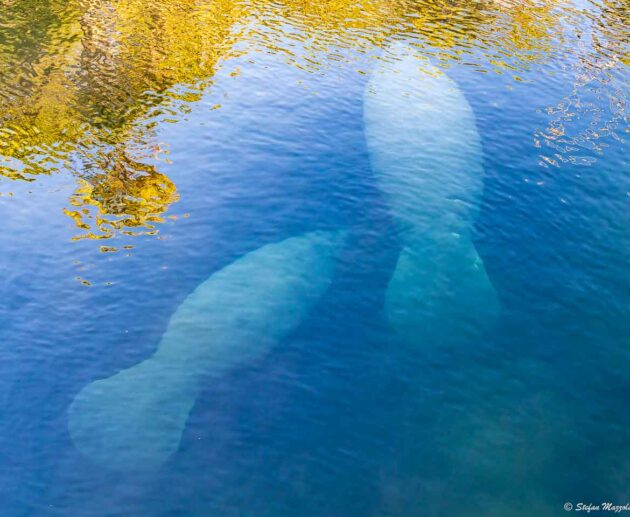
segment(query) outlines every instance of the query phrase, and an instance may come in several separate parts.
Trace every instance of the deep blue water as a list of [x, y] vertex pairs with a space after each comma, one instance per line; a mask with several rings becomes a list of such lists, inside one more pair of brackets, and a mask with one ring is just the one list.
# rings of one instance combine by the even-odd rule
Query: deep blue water
[[[480, 73], [464, 62], [453, 62], [446, 72], [464, 92], [476, 115], [484, 156], [484, 193], [474, 232], [475, 242], [502, 304], [501, 317], [493, 330], [459, 348], [420, 343], [416, 349], [397, 345], [383, 316], [383, 297], [400, 248], [393, 222], [370, 167], [363, 129], [362, 95], [368, 76], [356, 73], [357, 63], [369, 68], [369, 56], [354, 56], [351, 66], [333, 60], [316, 74], [293, 68], [276, 54], [230, 59], [189, 113], [175, 124], [158, 123], [156, 139], [168, 146], [170, 162], [158, 166], [177, 186], [180, 198], [169, 213], [181, 216], [160, 226], [159, 238], [117, 237], [116, 245], [135, 244], [133, 252], [97, 253], [94, 241], [70, 241], [76, 230], [60, 210], [76, 186], [71, 175], [55, 175], [30, 183], [0, 184], [1, 199], [0, 373], [0, 515], [498, 515], [561, 515], [563, 502], [628, 502], [630, 467], [628, 420], [630, 320], [630, 172], [623, 135], [577, 140], [575, 149], [562, 151], [535, 141], [553, 117], [546, 109], [572, 94], [573, 55], [532, 65], [517, 83], [509, 74]], [[67, 431], [67, 407], [84, 385], [134, 365], [152, 354], [172, 314], [190, 292], [214, 272], [259, 246], [313, 230], [345, 228], [350, 232], [331, 288], [300, 328], [260, 360], [242, 366], [206, 386], [190, 415], [179, 449], [162, 469], [151, 474], [108, 472], [76, 453]], [[577, 120], [587, 128], [592, 116], [608, 121], [612, 107], [604, 94], [627, 83], [624, 68], [606, 83], [580, 89]], [[560, 165], [546, 164], [541, 156], [555, 156]], [[457, 333], [458, 321], [445, 321], [444, 326]], [[91, 288], [74, 280], [88, 277]]]

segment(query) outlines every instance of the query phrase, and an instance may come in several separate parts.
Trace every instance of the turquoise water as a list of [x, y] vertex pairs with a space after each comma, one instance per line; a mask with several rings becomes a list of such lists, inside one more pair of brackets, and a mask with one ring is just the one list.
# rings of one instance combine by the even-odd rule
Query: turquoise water
[[[80, 232], [63, 210], [77, 190], [77, 177], [89, 183], [100, 171], [73, 155], [54, 171], [27, 182], [1, 176], [0, 295], [0, 514], [5, 515], [498, 515], [561, 515], [566, 502], [627, 504], [630, 469], [628, 421], [630, 308], [630, 171], [627, 161], [627, 68], [623, 61], [623, 43], [592, 50], [593, 20], [584, 16], [580, 30], [567, 28], [563, 42], [551, 37], [540, 59], [524, 60], [498, 74], [488, 63], [488, 42], [457, 43], [445, 51], [461, 57], [444, 62], [443, 70], [473, 109], [482, 150], [483, 186], [470, 234], [501, 306], [497, 319], [489, 326], [467, 312], [466, 319], [434, 318], [427, 336], [402, 340], [389, 323], [384, 306], [389, 283], [404, 245], [390, 200], [383, 191], [365, 140], [364, 93], [375, 65], [388, 59], [380, 44], [357, 50], [334, 36], [326, 50], [309, 48], [290, 21], [270, 37], [279, 50], [241, 42], [242, 54], [223, 60], [209, 84], [176, 83], [167, 91], [179, 94], [176, 106], [134, 123], [150, 144], [169, 154], [147, 153], [140, 161], [154, 166], [176, 186], [178, 196], [149, 235], [116, 232], [110, 240], [74, 239]], [[227, 369], [204, 379], [175, 451], [158, 467], [146, 469], [96, 462], [79, 451], [68, 430], [68, 408], [86, 385], [134, 366], [153, 355], [172, 317], [193, 290], [217, 272], [262, 247], [311, 232], [341, 232], [346, 235], [328, 285], [298, 323], [260, 353], [239, 358]], [[256, 308], [267, 298], [249, 290], [255, 283], [255, 266], [236, 294]], [[439, 66], [436, 47], [428, 43], [417, 52]], [[11, 104], [10, 89], [3, 83], [3, 103]], [[298, 68], [281, 48], [304, 60]], [[298, 311], [299, 298], [281, 311]]]

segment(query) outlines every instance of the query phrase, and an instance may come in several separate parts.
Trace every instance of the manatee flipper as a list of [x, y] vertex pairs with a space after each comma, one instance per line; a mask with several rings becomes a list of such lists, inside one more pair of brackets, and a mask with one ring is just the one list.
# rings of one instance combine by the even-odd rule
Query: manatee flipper
[[396, 43], [390, 47], [374, 69], [364, 95], [364, 115], [366, 138], [372, 166], [398, 227], [402, 249], [386, 294], [385, 307], [387, 317], [391, 324], [406, 340], [415, 342], [432, 341], [441, 343], [458, 339], [491, 323], [498, 311], [498, 299], [472, 240], [473, 226], [483, 188], [482, 150], [473, 110], [456, 84], [407, 45]]
[[262, 247], [242, 257], [214, 274], [196, 288], [175, 311], [154, 355], [142, 362], [105, 379], [95, 381], [87, 386], [76, 396], [69, 409], [69, 431], [75, 445], [81, 453], [97, 464], [114, 470], [148, 470], [156, 468], [177, 450], [187, 419], [205, 380], [264, 355], [281, 339], [296, 328], [329, 287], [334, 271], [338, 252], [345, 238], [341, 232], [314, 232]]

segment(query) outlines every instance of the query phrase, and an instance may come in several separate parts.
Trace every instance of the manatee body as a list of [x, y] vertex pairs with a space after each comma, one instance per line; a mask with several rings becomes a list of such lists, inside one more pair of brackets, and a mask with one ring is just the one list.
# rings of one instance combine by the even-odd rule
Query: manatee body
[[334, 272], [337, 254], [343, 242], [343, 234], [334, 232], [313, 232], [264, 246], [242, 257], [211, 276], [191, 293], [174, 313], [154, 355], [133, 367], [88, 385], [76, 396], [69, 409], [69, 430], [73, 441], [78, 450], [98, 465], [117, 470], [148, 470], [156, 468], [177, 450], [187, 419], [205, 380], [263, 356], [280, 340], [296, 328], [329, 287]]
[[398, 226], [402, 249], [386, 294], [385, 308], [390, 324], [408, 341], [422, 343], [428, 342], [451, 343], [476, 333], [493, 320], [498, 310], [497, 297], [472, 240], [473, 226], [483, 189], [482, 149], [473, 111], [457, 85], [412, 48], [402, 43], [396, 43], [388, 48], [374, 70], [364, 93], [364, 119], [366, 136], [372, 167]]

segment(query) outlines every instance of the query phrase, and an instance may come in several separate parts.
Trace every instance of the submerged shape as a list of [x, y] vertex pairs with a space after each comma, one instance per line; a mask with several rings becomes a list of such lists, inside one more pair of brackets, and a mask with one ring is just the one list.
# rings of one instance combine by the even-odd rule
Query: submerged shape
[[117, 470], [139, 470], [156, 468], [176, 451], [189, 414], [205, 380], [262, 356], [278, 341], [295, 329], [328, 288], [334, 271], [337, 254], [344, 241], [342, 233], [313, 232], [264, 246], [242, 257], [214, 274], [187, 297], [173, 315], [154, 355], [148, 359], [107, 379], [98, 380], [85, 387], [75, 398], [69, 409], [69, 430], [76, 448], [98, 465]]
[[[365, 130], [372, 166], [398, 225], [403, 247], [386, 294], [386, 313], [391, 324], [409, 341], [432, 340], [442, 342], [457, 340], [482, 327], [484, 322], [491, 321], [498, 308], [496, 295], [472, 240], [472, 228], [483, 186], [482, 150], [471, 107], [456, 84], [407, 45], [396, 43], [387, 49], [387, 54], [376, 67], [366, 89], [364, 100]], [[452, 328], [457, 323], [459, 332]]]

